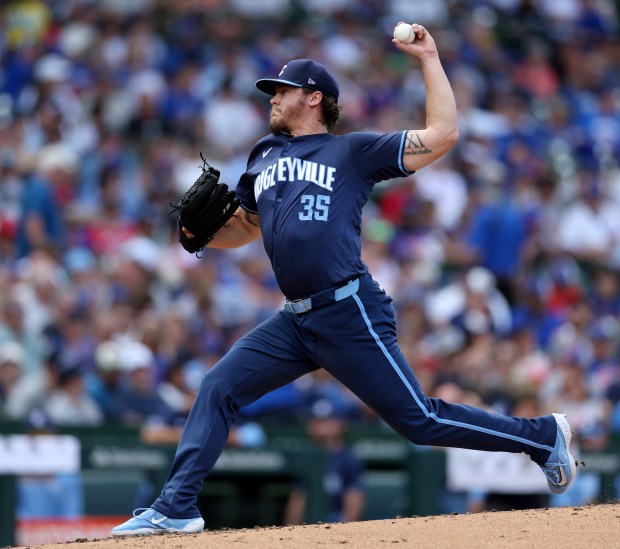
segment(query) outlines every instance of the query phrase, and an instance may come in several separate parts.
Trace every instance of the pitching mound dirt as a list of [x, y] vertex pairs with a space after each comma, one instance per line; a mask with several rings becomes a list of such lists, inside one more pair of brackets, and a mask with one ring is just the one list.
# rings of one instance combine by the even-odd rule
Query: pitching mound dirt
[[108, 538], [94, 541], [80, 540], [66, 544], [38, 546], [42, 548], [97, 549], [132, 549], [136, 548], [189, 549], [229, 549], [233, 548], [280, 549], [286, 548], [305, 549], [347, 547], [375, 549], [382, 547], [410, 547], [418, 549], [459, 548], [522, 548], [540, 547], [547, 549], [603, 548], [616, 547], [620, 544], [620, 503], [611, 504], [505, 512], [489, 512], [478, 514], [405, 518], [342, 524], [326, 524], [234, 530], [209, 531], [192, 535], [166, 535], [132, 538]]

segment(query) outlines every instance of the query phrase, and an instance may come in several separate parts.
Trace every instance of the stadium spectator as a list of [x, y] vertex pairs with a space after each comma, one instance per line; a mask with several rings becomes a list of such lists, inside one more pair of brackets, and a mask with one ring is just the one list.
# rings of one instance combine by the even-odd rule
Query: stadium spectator
[[[322, 485], [328, 500], [326, 522], [347, 522], [361, 520], [365, 499], [365, 494], [362, 476], [364, 468], [363, 463], [355, 456], [347, 442], [346, 437], [348, 421], [346, 411], [328, 398], [318, 398], [312, 404], [305, 423], [306, 432], [312, 441], [327, 453]], [[301, 481], [297, 481], [290, 493], [285, 509], [284, 524], [303, 524], [306, 508], [307, 489]]]
[[71, 364], [63, 364], [59, 373], [58, 386], [47, 398], [43, 406], [43, 410], [55, 426], [98, 426], [103, 424], [104, 416], [98, 405], [86, 392], [82, 375], [78, 367]]

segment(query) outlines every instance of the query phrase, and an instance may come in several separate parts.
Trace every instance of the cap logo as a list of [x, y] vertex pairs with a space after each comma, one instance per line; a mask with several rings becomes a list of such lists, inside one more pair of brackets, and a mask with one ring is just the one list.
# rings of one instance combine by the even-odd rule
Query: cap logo
[[287, 64], [285, 64], [280, 72], [278, 76], [282, 76], [283, 73], [287, 67]]
[[311, 85], [315, 85], [317, 83], [311, 78], [309, 78], [307, 83]]

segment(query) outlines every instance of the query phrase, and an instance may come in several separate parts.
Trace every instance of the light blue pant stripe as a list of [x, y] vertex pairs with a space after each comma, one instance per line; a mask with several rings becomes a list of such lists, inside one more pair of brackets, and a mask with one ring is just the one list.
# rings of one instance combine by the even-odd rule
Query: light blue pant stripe
[[413, 388], [390, 354], [378, 335], [374, 330], [359, 296], [356, 294], [352, 296], [356, 302], [369, 331], [379, 347], [420, 408], [426, 416], [441, 424], [445, 424], [468, 429], [511, 440], [544, 450], [553, 451], [553, 447], [537, 443], [520, 437], [478, 426], [440, 418], [426, 408]]

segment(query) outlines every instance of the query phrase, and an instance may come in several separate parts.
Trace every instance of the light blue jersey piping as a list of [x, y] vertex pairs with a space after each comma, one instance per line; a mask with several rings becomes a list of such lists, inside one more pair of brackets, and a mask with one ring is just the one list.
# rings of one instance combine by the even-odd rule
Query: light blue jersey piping
[[524, 439], [520, 437], [481, 427], [460, 422], [440, 418], [435, 414], [430, 412], [424, 405], [417, 394], [400, 369], [377, 334], [374, 330], [359, 296], [356, 294], [352, 296], [356, 302], [369, 331], [386, 358], [402, 381], [426, 417], [428, 417], [439, 423], [468, 429], [499, 437], [508, 439], [544, 450], [553, 451], [552, 447]]

